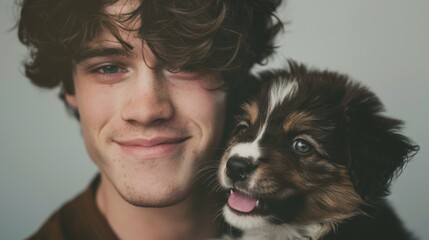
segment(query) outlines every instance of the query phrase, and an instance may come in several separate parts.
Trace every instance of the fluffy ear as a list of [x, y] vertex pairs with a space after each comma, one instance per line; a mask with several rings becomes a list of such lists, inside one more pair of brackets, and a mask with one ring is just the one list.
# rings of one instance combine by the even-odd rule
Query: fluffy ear
[[395, 119], [382, 116], [383, 106], [377, 97], [364, 87], [357, 87], [350, 90], [345, 100], [347, 135], [347, 149], [349, 169], [357, 191], [363, 198], [368, 200], [388, 195], [390, 182], [398, 175], [409, 160], [418, 151], [418, 146], [412, 144], [408, 138], [400, 134], [402, 122]]

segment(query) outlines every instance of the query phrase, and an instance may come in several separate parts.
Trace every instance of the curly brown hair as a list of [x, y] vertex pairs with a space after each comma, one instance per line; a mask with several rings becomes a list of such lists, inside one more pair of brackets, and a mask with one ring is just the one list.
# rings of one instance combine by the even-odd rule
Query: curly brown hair
[[117, 0], [21, 0], [21, 14], [18, 26], [18, 34], [20, 41], [30, 49], [29, 59], [24, 63], [26, 76], [37, 86], [48, 88], [60, 86], [62, 94], [74, 94], [72, 71], [73, 63], [79, 55], [85, 43], [95, 38], [102, 29], [108, 29], [127, 50], [132, 47], [120, 37], [119, 30], [124, 27], [123, 21], [140, 20], [139, 33], [142, 40], [146, 42], [160, 63], [170, 69], [188, 69], [202, 71], [215, 71], [223, 73], [225, 80], [232, 79], [243, 74], [247, 74], [252, 66], [256, 63], [261, 63], [274, 51], [273, 38], [282, 28], [282, 22], [273, 14], [282, 0], [158, 0], [154, 1], [140, 0], [140, 4], [134, 11], [123, 16], [109, 16], [104, 11], [105, 7], [114, 4]]

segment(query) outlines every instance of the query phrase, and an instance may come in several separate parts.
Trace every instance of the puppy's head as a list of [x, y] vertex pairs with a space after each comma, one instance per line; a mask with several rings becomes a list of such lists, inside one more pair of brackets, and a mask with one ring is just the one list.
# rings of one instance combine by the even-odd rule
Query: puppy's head
[[334, 223], [358, 213], [361, 205], [378, 199], [388, 193], [389, 183], [399, 172], [408, 160], [408, 156], [417, 149], [407, 138], [398, 134], [402, 122], [380, 115], [384, 108], [378, 98], [366, 88], [349, 81], [346, 76], [326, 71], [307, 70], [304, 66], [291, 62], [288, 70], [261, 73], [261, 89], [258, 94], [243, 104], [241, 113], [237, 115], [235, 128], [229, 141], [227, 150], [222, 158], [218, 174], [222, 187], [231, 191], [228, 201], [223, 210], [224, 216], [229, 223], [240, 229], [247, 229], [284, 223], [295, 224]]

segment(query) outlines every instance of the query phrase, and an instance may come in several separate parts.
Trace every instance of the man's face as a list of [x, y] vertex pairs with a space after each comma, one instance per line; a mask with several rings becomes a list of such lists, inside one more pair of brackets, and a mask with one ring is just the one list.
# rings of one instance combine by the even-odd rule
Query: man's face
[[[199, 164], [204, 161], [211, 160], [222, 138], [225, 116], [226, 94], [223, 90], [213, 90], [214, 85], [221, 84], [221, 75], [182, 71], [170, 72], [159, 66], [155, 57], [135, 32], [121, 32], [121, 36], [134, 47], [128, 54], [109, 32], [105, 31], [87, 45], [87, 49], [76, 63], [74, 69], [74, 78], [75, 94], [66, 96], [68, 103], [78, 109], [84, 141], [90, 156], [100, 169], [103, 181], [108, 181], [124, 199], [133, 204], [141, 206], [164, 206], [178, 202], [188, 196]], [[118, 9], [113, 7], [110, 12]]]

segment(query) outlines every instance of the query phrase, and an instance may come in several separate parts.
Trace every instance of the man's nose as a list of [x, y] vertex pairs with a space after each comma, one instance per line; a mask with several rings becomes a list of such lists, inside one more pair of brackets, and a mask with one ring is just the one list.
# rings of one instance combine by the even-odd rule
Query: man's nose
[[121, 115], [122, 119], [129, 122], [138, 124], [147, 125], [168, 120], [174, 115], [174, 109], [168, 88], [162, 81], [162, 79], [159, 79], [154, 69], [147, 69], [142, 73], [137, 75], [137, 79], [133, 79], [133, 83], [129, 87], [129, 94], [125, 95], [126, 100], [123, 105]]

